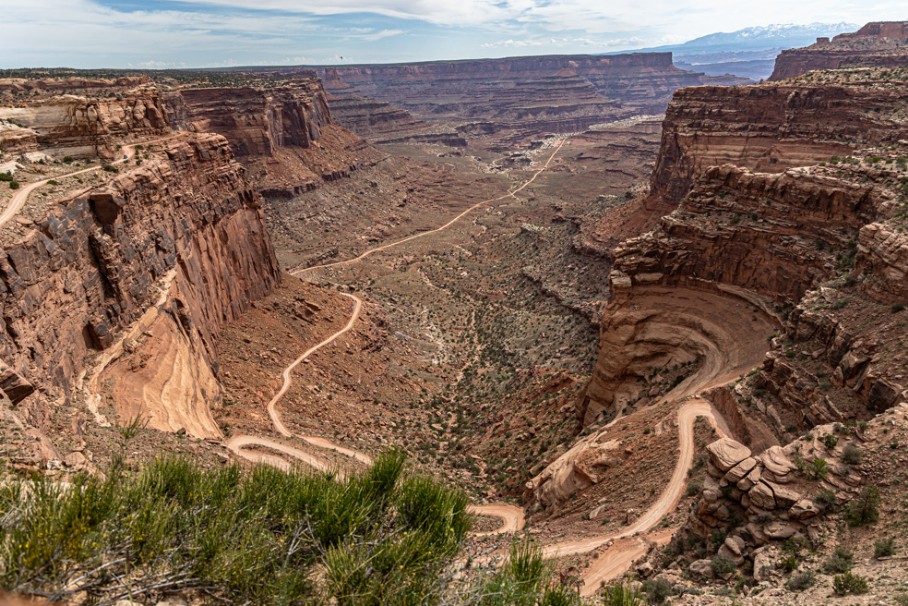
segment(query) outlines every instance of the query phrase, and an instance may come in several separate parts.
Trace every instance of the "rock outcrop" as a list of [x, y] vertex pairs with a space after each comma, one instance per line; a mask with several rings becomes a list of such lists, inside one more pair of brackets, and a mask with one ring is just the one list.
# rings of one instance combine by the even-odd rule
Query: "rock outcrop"
[[[0, 150], [15, 153], [37, 149], [56, 157], [92, 158], [96, 157], [113, 158], [126, 136], [146, 136], [161, 135], [168, 131], [163, 102], [155, 85], [147, 78], [130, 78], [118, 80], [86, 80], [34, 81], [6, 80], [0, 81], [0, 97], [10, 97], [13, 106], [0, 108], [0, 120], [6, 120], [17, 127], [0, 129]], [[38, 100], [22, 101], [17, 93], [31, 90], [40, 95]], [[109, 87], [103, 96], [99, 96], [105, 85]]]
[[[184, 406], [206, 406], [218, 398], [217, 383], [184, 379], [195, 373], [216, 369], [216, 338], [220, 328], [241, 313], [252, 301], [267, 294], [279, 279], [278, 265], [265, 227], [261, 196], [256, 193], [222, 136], [198, 133], [167, 142], [161, 155], [151, 154], [141, 166], [121, 174], [103, 186], [85, 191], [55, 207], [27, 238], [5, 249], [0, 263], [0, 305], [3, 317], [0, 356], [17, 372], [46, 392], [72, 398], [77, 379], [89, 369], [89, 359], [99, 351], [104, 362], [114, 346], [130, 354], [145, 340], [154, 341], [162, 355], [182, 357], [183, 381], [170, 382], [166, 399]], [[122, 400], [139, 409], [131, 412], [151, 420], [153, 428], [172, 429], [161, 410], [154, 414], [145, 405], [163, 398], [145, 383], [135, 383]], [[148, 325], [127, 344], [116, 340], [117, 334], [151, 312]], [[196, 434], [211, 435], [219, 432], [212, 422]], [[133, 371], [147, 365], [148, 359], [134, 359]], [[166, 336], [181, 348], [168, 348]]]
[[796, 77], [813, 70], [859, 67], [900, 67], [908, 63], [908, 20], [897, 22], [873, 22], [869, 23], [856, 32], [841, 34], [831, 39], [820, 39], [812, 46], [796, 49], [783, 50], [777, 58], [771, 80], [779, 80]]
[[283, 80], [270, 87], [183, 88], [166, 94], [167, 116], [173, 127], [194, 132], [215, 132], [227, 138], [237, 157], [249, 170], [260, 191], [269, 195], [293, 195], [313, 189], [323, 182], [340, 178], [357, 169], [364, 144], [359, 138], [333, 123], [326, 95], [319, 80], [313, 77]]
[[663, 125], [663, 138], [657, 166], [651, 180], [650, 203], [670, 213], [710, 166], [730, 164], [760, 172], [783, 172], [789, 168], [814, 165], [837, 156], [846, 156], [862, 146], [895, 144], [905, 134], [892, 127], [899, 122], [898, 109], [902, 93], [898, 90], [873, 85], [825, 86], [786, 83], [739, 87], [696, 87], [679, 90], [669, 105]]
[[[713, 475], [727, 484], [741, 507], [772, 511], [783, 508], [795, 521], [758, 530], [762, 541], [805, 531], [799, 517], [813, 515], [813, 507], [785, 490], [786, 464], [773, 442], [787, 443], [820, 424], [868, 419], [906, 398], [904, 335], [905, 278], [908, 265], [905, 219], [908, 206], [906, 79], [901, 72], [872, 67], [845, 78], [833, 71], [820, 83], [808, 79], [735, 88], [703, 87], [678, 91], [670, 106], [648, 203], [667, 212], [650, 232], [623, 242], [612, 251], [611, 299], [602, 314], [600, 356], [578, 413], [583, 425], [592, 426], [638, 407], [700, 395], [721, 398], [724, 408], [735, 407], [735, 424], [753, 431], [752, 442], [767, 451], [751, 460], [743, 448], [723, 441], [713, 446]], [[711, 505], [703, 514], [727, 523], [731, 508]], [[742, 555], [731, 546], [729, 557]]]

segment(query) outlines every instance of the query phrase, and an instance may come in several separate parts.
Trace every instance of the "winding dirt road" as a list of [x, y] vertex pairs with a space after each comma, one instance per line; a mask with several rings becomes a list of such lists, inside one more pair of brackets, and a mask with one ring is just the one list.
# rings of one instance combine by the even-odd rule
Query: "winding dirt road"
[[616, 542], [588, 567], [582, 575], [583, 586], [581, 592], [585, 596], [593, 595], [602, 582], [613, 579], [624, 573], [634, 561], [646, 553], [649, 546], [646, 538], [634, 536], [648, 532], [657, 526], [665, 515], [674, 510], [680, 500], [687, 482], [687, 473], [692, 465], [695, 446], [693, 429], [697, 417], [705, 417], [720, 436], [726, 437], [726, 432], [719, 422], [720, 416], [710, 402], [698, 397], [692, 397], [678, 410], [679, 454], [671, 479], [660, 496], [643, 515], [617, 533], [576, 539], [550, 545], [543, 548], [544, 557], [551, 558], [588, 553], [612, 541]]
[[[282, 386], [267, 405], [268, 414], [276, 431], [284, 437], [296, 437], [317, 448], [333, 451], [369, 466], [372, 462], [371, 456], [336, 444], [325, 438], [316, 436], [294, 436], [281, 419], [277, 406], [292, 384], [292, 373], [296, 367], [310, 356], [351, 330], [359, 319], [363, 301], [356, 295], [342, 292], [340, 294], [352, 300], [354, 306], [347, 324], [340, 330], [304, 352], [282, 371]], [[321, 471], [331, 471], [331, 465], [314, 455], [264, 437], [239, 435], [228, 440], [225, 445], [233, 454], [252, 462], [272, 465], [286, 470], [291, 466], [285, 459], [253, 449], [267, 449], [279, 452]], [[353, 264], [374, 254], [420, 238], [445, 231], [469, 214], [482, 206], [514, 196], [534, 182], [551, 164], [568, 139], [561, 140], [543, 166], [520, 186], [498, 197], [481, 201], [469, 207], [438, 228], [415, 234], [394, 242], [372, 248], [352, 259], [299, 269], [289, 272], [297, 277], [306, 273], [326, 268]], [[473, 514], [499, 518], [502, 522], [499, 527], [490, 531], [476, 533], [476, 537], [518, 532], [525, 527], [525, 513], [522, 508], [505, 503], [493, 503], [482, 505], [470, 505], [468, 511]]]
[[478, 202], [466, 209], [443, 225], [434, 229], [417, 233], [397, 241], [375, 247], [367, 250], [358, 256], [350, 259], [297, 269], [290, 271], [291, 275], [297, 276], [316, 270], [342, 266], [358, 262], [376, 253], [396, 247], [405, 243], [445, 231], [466, 216], [482, 206], [503, 200], [514, 196], [534, 182], [539, 176], [549, 168], [551, 163], [570, 137], [565, 137], [558, 145], [543, 166], [538, 170], [526, 181], [518, 187], [500, 196]]
[[[688, 471], [692, 465], [694, 452], [694, 424], [698, 417], [705, 417], [721, 436], [728, 435], [728, 430], [721, 416], [708, 401], [692, 395], [720, 382], [716, 377], [718, 368], [709, 372], [700, 372], [665, 398], [685, 402], [678, 412], [679, 454], [671, 479], [658, 499], [636, 521], [615, 533], [579, 538], [544, 546], [543, 553], [547, 559], [588, 553], [612, 543], [583, 573], [581, 593], [585, 596], [594, 594], [602, 582], [616, 578], [625, 572], [633, 562], [645, 554], [652, 543], [663, 544], [670, 540], [673, 530], [663, 529], [653, 532], [665, 516], [676, 508], [686, 485]], [[293, 270], [290, 274], [297, 276], [322, 269], [353, 264], [375, 254], [417, 239], [445, 231], [464, 217], [484, 205], [511, 197], [526, 188], [547, 169], [568, 138], [562, 140], [542, 167], [520, 186], [501, 196], [476, 203], [438, 228], [415, 234], [394, 242], [372, 248], [351, 259]], [[248, 460], [289, 468], [289, 463], [280, 457], [260, 452], [248, 452], [248, 448], [262, 447], [282, 453], [320, 470], [328, 470], [329, 464], [313, 455], [269, 439], [250, 436], [237, 436], [228, 441], [227, 446], [234, 453]], [[350, 318], [342, 329], [304, 352], [283, 370], [283, 385], [267, 405], [268, 414], [277, 432], [286, 437], [294, 437], [280, 418], [277, 405], [292, 385], [292, 372], [305, 359], [352, 329], [359, 318], [362, 308], [362, 300], [354, 294], [339, 293], [355, 302]], [[470, 505], [469, 512], [501, 519], [502, 525], [491, 531], [475, 533], [480, 536], [519, 532], [525, 527], [524, 509], [505, 503], [494, 503], [485, 505]], [[324, 438], [313, 436], [296, 436], [314, 447], [331, 450], [365, 464], [371, 464], [371, 458], [364, 454], [338, 445]]]

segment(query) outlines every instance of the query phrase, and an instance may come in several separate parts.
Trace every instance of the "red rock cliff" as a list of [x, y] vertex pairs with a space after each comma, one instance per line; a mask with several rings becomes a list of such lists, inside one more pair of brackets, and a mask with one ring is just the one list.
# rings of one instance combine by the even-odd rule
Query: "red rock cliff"
[[898, 123], [897, 108], [903, 94], [900, 90], [875, 86], [812, 86], [805, 84], [765, 84], [745, 87], [697, 87], [678, 90], [669, 106], [663, 126], [662, 146], [651, 182], [650, 203], [667, 211], [674, 208], [709, 167], [728, 163], [762, 172], [781, 172], [793, 167], [813, 165], [836, 156], [846, 156], [858, 147], [894, 143], [905, 135], [892, 127]]
[[[118, 80], [97, 80], [69, 79], [38, 81], [12, 80], [0, 81], [0, 96], [13, 107], [0, 108], [0, 117], [14, 121], [22, 130], [19, 134], [29, 133], [34, 142], [29, 150], [38, 148], [54, 156], [95, 157], [113, 158], [125, 136], [162, 135], [168, 131], [163, 102], [154, 84], [148, 78], [126, 78]], [[38, 100], [27, 97], [26, 93], [38, 96]]]
[[291, 81], [282, 80], [280, 85], [267, 88], [248, 87], [184, 89], [168, 93], [166, 97], [167, 117], [174, 127], [195, 132], [216, 132], [226, 137], [240, 161], [248, 168], [258, 190], [268, 194], [290, 195], [317, 187], [323, 180], [333, 180], [354, 170], [359, 160], [357, 153], [364, 145], [360, 139], [333, 123], [325, 91], [317, 78], [310, 77]]
[[[187, 135], [166, 145], [164, 153], [100, 186], [59, 205], [24, 240], [6, 248], [0, 261], [0, 306], [2, 310], [0, 358], [49, 394], [61, 393], [71, 397], [76, 379], [89, 368], [88, 360], [101, 350], [106, 356], [119, 332], [142, 317], [149, 321], [121, 347], [134, 349], [149, 333], [157, 335], [151, 340], [186, 372], [196, 373], [196, 381], [181, 392], [172, 385], [158, 385], [162, 398], [205, 407], [219, 396], [216, 381], [201, 381], [216, 368], [216, 338], [220, 328], [241, 313], [252, 301], [269, 293], [279, 278], [278, 266], [264, 223], [262, 201], [235, 160], [226, 140], [216, 134]], [[171, 429], [163, 415], [154, 416], [141, 408], [133, 413], [152, 418], [152, 427]], [[218, 431], [211, 421], [196, 430], [186, 421], [184, 426], [197, 435], [215, 435]], [[132, 389], [132, 404], [148, 397], [150, 381]], [[205, 416], [196, 409], [184, 413]]]
[[[668, 113], [650, 199], [670, 211], [652, 232], [627, 241], [614, 250], [613, 297], [603, 315], [601, 353], [580, 415], [589, 423], [604, 411], [609, 416], [647, 397], [653, 376], [664, 375], [666, 366], [697, 365], [693, 377], [710, 388], [720, 385], [707, 374], [723, 368], [727, 378], [756, 365], [768, 351], [762, 370], [749, 384], [754, 393], [747, 416], [765, 423], [779, 439], [819, 423], [866, 417], [904, 398], [904, 354], [890, 337], [901, 332], [901, 317], [892, 314], [905, 295], [905, 208], [908, 203], [906, 91], [905, 80], [882, 68], [864, 72], [863, 79], [812, 84], [808, 81], [737, 88], [708, 87], [678, 91]], [[772, 318], [784, 335], [768, 345], [761, 318]], [[676, 387], [683, 395], [692, 378]]]
[[842, 34], [829, 41], [824, 40], [805, 48], [784, 50], [777, 58], [771, 80], [779, 80], [796, 77], [813, 70], [871, 66], [884, 67], [893, 67], [904, 66], [908, 61], [908, 22], [875, 22], [869, 23], [856, 32]]
[[[544, 132], [570, 132], [635, 113], [663, 111], [673, 91], [679, 87], [717, 82], [701, 74], [684, 71], [673, 66], [671, 53], [639, 53], [613, 56], [547, 56], [385, 65], [370, 65], [323, 68], [320, 73], [329, 92], [345, 98], [353, 95], [376, 100], [406, 109], [423, 118], [447, 118], [472, 121], [480, 131], [463, 130], [467, 136], [491, 129], [520, 128], [526, 134], [537, 135]], [[740, 82], [739, 78], [726, 80], [721, 83]]]

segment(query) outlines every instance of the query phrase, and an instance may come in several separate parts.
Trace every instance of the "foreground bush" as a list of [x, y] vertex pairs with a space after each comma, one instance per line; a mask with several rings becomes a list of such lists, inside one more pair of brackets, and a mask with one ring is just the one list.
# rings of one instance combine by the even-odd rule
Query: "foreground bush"
[[866, 579], [850, 572], [843, 573], [845, 574], [835, 576], [833, 582], [833, 590], [836, 596], [855, 595], [864, 594], [868, 592], [868, 584]]
[[467, 496], [427, 478], [405, 473], [403, 454], [392, 452], [381, 455], [370, 469], [341, 482], [327, 473], [282, 472], [262, 466], [244, 474], [235, 465], [210, 472], [182, 459], [160, 459], [133, 475], [115, 467], [104, 477], [82, 476], [66, 487], [40, 479], [32, 483], [9, 482], [0, 487], [0, 588], [62, 600], [84, 591], [93, 600], [139, 599], [181, 589], [198, 589], [225, 603], [288, 604], [331, 600], [338, 604], [426, 604], [436, 601], [444, 567], [450, 564], [468, 530]]
[[579, 595], [574, 589], [552, 582], [551, 569], [543, 560], [541, 549], [535, 543], [526, 540], [512, 543], [508, 557], [501, 569], [494, 573], [462, 596], [462, 603], [483, 606], [579, 606], [581, 602]]
[[641, 591], [623, 583], [616, 583], [604, 587], [601, 593], [602, 601], [603, 606], [647, 606], [647, 601], [645, 596]]

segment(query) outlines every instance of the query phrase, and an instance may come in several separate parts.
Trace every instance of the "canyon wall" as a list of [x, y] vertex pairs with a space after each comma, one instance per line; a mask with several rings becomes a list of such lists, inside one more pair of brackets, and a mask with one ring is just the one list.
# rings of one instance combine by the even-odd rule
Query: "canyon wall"
[[[417, 118], [432, 121], [456, 120], [461, 134], [468, 138], [510, 131], [518, 138], [536, 135], [543, 132], [575, 132], [596, 124], [640, 113], [657, 113], [663, 111], [673, 91], [679, 87], [711, 83], [734, 83], [743, 81], [735, 78], [716, 79], [673, 67], [671, 53], [641, 53], [610, 56], [587, 55], [528, 57], [387, 65], [369, 65], [322, 68], [319, 72], [329, 93], [347, 99], [356, 98], [376, 101], [409, 111]], [[351, 117], [348, 126], [361, 129], [361, 120]]]
[[[149, 136], [162, 135], [168, 131], [163, 102], [155, 85], [148, 78], [126, 78], [118, 80], [95, 80], [69, 79], [38, 81], [0, 80], [0, 97], [15, 106], [0, 108], [0, 120], [6, 120], [16, 127], [0, 130], [0, 150], [15, 153], [40, 149], [55, 157], [93, 158], [98, 157], [111, 159], [117, 154], [120, 142], [127, 136]], [[38, 100], [21, 97], [27, 93], [37, 96]]]
[[332, 122], [325, 93], [317, 79], [299, 81], [270, 89], [247, 87], [213, 88], [186, 88], [166, 95], [168, 119], [172, 125], [195, 132], [216, 132], [226, 137], [230, 142], [235, 155], [239, 158], [273, 156], [278, 147], [310, 147], [319, 139], [321, 129]]
[[816, 44], [803, 48], [783, 50], [777, 58], [770, 80], [780, 80], [796, 77], [813, 70], [864, 67], [900, 67], [908, 64], [908, 22], [875, 22], [869, 23], [856, 32], [841, 34], [830, 40], [821, 38]]
[[884, 68], [872, 68], [850, 78], [833, 77], [828, 83], [812, 83], [809, 79], [736, 88], [703, 87], [678, 91], [667, 114], [660, 156], [652, 180], [650, 200], [673, 212], [661, 218], [655, 231], [625, 242], [613, 251], [613, 299], [604, 313], [601, 357], [580, 414], [588, 422], [602, 412], [613, 414], [624, 406], [629, 384], [638, 384], [656, 358], [636, 369], [623, 347], [638, 341], [659, 349], [658, 340], [646, 336], [645, 323], [626, 325], [627, 312], [649, 288], [717, 290], [742, 301], [742, 313], [761, 311], [776, 317], [783, 335], [764, 347], [768, 354], [743, 401], [782, 439], [819, 423], [866, 417], [896, 403], [906, 384], [900, 370], [906, 356], [884, 335], [900, 331], [901, 317], [886, 308], [898, 310], [905, 300], [904, 208], [908, 201], [908, 174], [904, 159], [908, 127], [905, 110], [908, 97], [905, 81]]
[[356, 169], [365, 145], [362, 140], [334, 123], [325, 92], [319, 79], [302, 77], [292, 81], [283, 81], [278, 85], [266, 87], [185, 88], [165, 94], [167, 115], [173, 127], [193, 132], [216, 132], [227, 138], [238, 158], [247, 168], [259, 191], [272, 195], [292, 195], [311, 190], [323, 182], [343, 177]]
[[[55, 206], [25, 239], [4, 249], [0, 265], [0, 303], [3, 317], [0, 356], [10, 367], [49, 394], [62, 394], [67, 400], [80, 395], [73, 390], [92, 365], [88, 362], [101, 351], [99, 361], [116, 362], [116, 354], [137, 352], [139, 357], [124, 373], [148, 367], [155, 351], [143, 353], [143, 343], [172, 359], [172, 368], [183, 373], [177, 382], [162, 380], [158, 387], [135, 381], [119, 400], [133, 407], [156, 428], [175, 430], [164, 411], [154, 409], [167, 389], [169, 401], [190, 408], [178, 414], [192, 415], [218, 398], [217, 382], [211, 379], [217, 360], [216, 340], [220, 327], [239, 316], [252, 301], [269, 293], [279, 279], [278, 265], [265, 227], [261, 196], [254, 190], [223, 137], [212, 134], [185, 135], [165, 144], [163, 154], [151, 156], [141, 165]], [[117, 342], [118, 333], [143, 317], [149, 321], [138, 334], [127, 334], [128, 343]], [[210, 421], [191, 433], [216, 436], [218, 429]], [[169, 339], [180, 346], [174, 350], [165, 342]]]
[[670, 211], [675, 208], [709, 167], [727, 163], [761, 172], [782, 172], [793, 167], [813, 165], [836, 156], [846, 156], [859, 147], [897, 143], [903, 135], [895, 128], [900, 122], [899, 106], [904, 94], [898, 89], [870, 86], [838, 86], [776, 85], [766, 84], [746, 87], [696, 87], [679, 90], [669, 105], [663, 125], [663, 138], [657, 165], [651, 180], [651, 193], [648, 202]]

